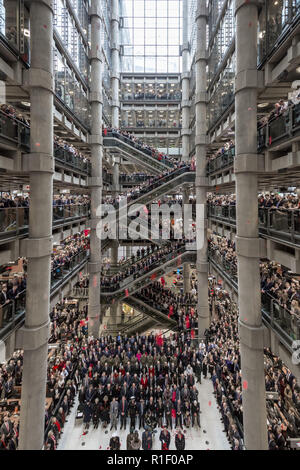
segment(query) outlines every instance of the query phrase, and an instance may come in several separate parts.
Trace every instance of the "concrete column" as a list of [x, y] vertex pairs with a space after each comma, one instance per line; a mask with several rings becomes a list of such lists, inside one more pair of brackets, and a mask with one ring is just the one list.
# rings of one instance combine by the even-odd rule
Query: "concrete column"
[[197, 304], [198, 316], [198, 337], [203, 337], [205, 330], [209, 325], [208, 281], [207, 237], [206, 195], [207, 191], [206, 164], [207, 128], [206, 121], [207, 99], [206, 95], [207, 79], [206, 64], [207, 66], [206, 43], [206, 28], [208, 11], [206, 4], [206, 0], [198, 0], [197, 5], [196, 19], [197, 23], [197, 45], [195, 62], [196, 70], [196, 93], [195, 100], [196, 122], [195, 136], [196, 156], [196, 196], [197, 212], [196, 216], [197, 232], [197, 258], [198, 300]]
[[113, 168], [113, 190], [117, 193], [121, 192], [120, 191], [119, 176], [119, 171], [120, 165], [118, 161], [115, 161]]
[[190, 89], [189, 66], [189, 45], [188, 36], [189, 32], [188, 9], [188, 0], [183, 0], [183, 34], [182, 57], [182, 69], [183, 71], [181, 76], [182, 96], [181, 106], [182, 114], [182, 128], [181, 132], [182, 140], [182, 161], [189, 161], [190, 141], [190, 131], [189, 127], [190, 123], [190, 103], [189, 99]]
[[112, 10], [111, 25], [111, 36], [112, 40], [111, 51], [112, 66], [111, 77], [112, 101], [112, 128], [119, 128], [119, 112], [120, 106], [119, 97], [120, 75], [120, 57], [119, 34], [119, 25], [120, 21], [119, 16], [119, 0], [112, 0], [111, 5]]
[[54, 163], [53, 152], [53, 13], [50, 0], [31, 0], [30, 4], [31, 60], [31, 67], [25, 76], [25, 81], [29, 84], [31, 107], [30, 113], [31, 123], [30, 146], [30, 154], [25, 156], [25, 166], [29, 172], [30, 196], [29, 229], [29, 237], [25, 242], [25, 254], [28, 259], [26, 308], [25, 325], [18, 331], [16, 339], [16, 348], [24, 348], [24, 356], [21, 403], [19, 449], [24, 450], [41, 450], [44, 443], [44, 426], [49, 328], [50, 294], [50, 263], [52, 248], [52, 207]]
[[91, 25], [91, 81], [90, 98], [92, 118], [90, 139], [91, 153], [92, 175], [89, 179], [89, 185], [91, 189], [90, 250], [89, 275], [89, 297], [88, 312], [89, 320], [88, 327], [90, 335], [96, 338], [99, 336], [99, 329], [101, 316], [100, 299], [101, 252], [101, 240], [97, 234], [97, 226], [100, 222], [101, 218], [99, 213], [102, 197], [102, 171], [103, 153], [102, 130], [102, 77], [101, 38], [101, 0], [95, 0], [92, 4], [90, 11]]
[[239, 292], [238, 303], [240, 315], [239, 320], [239, 325], [243, 394], [243, 422], [245, 443], [247, 450], [264, 450], [268, 448], [267, 436], [265, 382], [264, 377], [264, 357], [263, 352], [264, 338], [261, 314], [261, 303], [259, 261], [258, 214], [257, 195], [258, 191], [257, 182], [258, 161], [257, 150], [257, 39], [258, 11], [258, 1], [252, 0], [236, 0], [235, 5], [236, 31], [236, 66], [235, 89], [235, 136], [236, 152], [235, 165], [237, 204], [237, 228], [236, 247], [238, 259], [238, 278]]
[[[190, 264], [186, 263], [183, 266], [183, 283], [184, 293], [189, 293], [190, 291]], [[183, 201], [182, 199], [183, 205], [183, 211], [185, 206], [185, 205], [189, 204], [189, 191], [186, 189], [184, 189], [183, 192]], [[183, 213], [184, 215], [184, 210]]]
[[[120, 307], [121, 305], [119, 301], [115, 301], [117, 302], [112, 303], [110, 309], [110, 314], [109, 325], [114, 325], [120, 321]], [[117, 239], [115, 242], [114, 240], [111, 250], [111, 264], [113, 265], [117, 265], [118, 261], [118, 250], [119, 244]]]

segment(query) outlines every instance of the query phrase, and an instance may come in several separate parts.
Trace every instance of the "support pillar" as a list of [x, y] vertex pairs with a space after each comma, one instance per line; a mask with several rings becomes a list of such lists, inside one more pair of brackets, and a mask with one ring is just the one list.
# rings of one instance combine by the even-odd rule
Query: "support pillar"
[[182, 57], [182, 67], [183, 71], [181, 76], [182, 98], [181, 104], [182, 116], [182, 128], [181, 132], [182, 140], [182, 160], [186, 162], [189, 161], [190, 143], [190, 103], [189, 96], [190, 92], [189, 61], [189, 45], [188, 36], [189, 32], [188, 9], [188, 0], [183, 0], [183, 34]]
[[103, 152], [102, 129], [102, 81], [101, 34], [101, 0], [95, 0], [92, 4], [90, 11], [91, 23], [91, 83], [90, 98], [92, 119], [90, 140], [91, 152], [92, 175], [89, 179], [89, 185], [91, 189], [90, 250], [89, 275], [89, 299], [88, 312], [89, 318], [88, 329], [89, 335], [98, 339], [101, 315], [100, 294], [101, 260], [101, 239], [98, 235], [97, 231], [97, 227], [100, 223], [101, 219], [99, 211], [102, 199], [102, 174]]
[[50, 0], [30, 0], [30, 27], [31, 67], [25, 75], [25, 80], [29, 86], [31, 106], [30, 113], [31, 124], [30, 143], [30, 154], [26, 155], [25, 165], [29, 173], [30, 195], [29, 224], [29, 237], [25, 242], [25, 255], [28, 259], [25, 325], [17, 332], [16, 347], [24, 349], [23, 374], [21, 400], [19, 450], [41, 450], [44, 443], [44, 432], [49, 326], [50, 296], [50, 267], [52, 247], [52, 209], [54, 164], [53, 153], [53, 12]]
[[247, 450], [264, 450], [268, 448], [263, 346], [264, 340], [261, 312], [260, 276], [259, 265], [258, 210], [257, 199], [258, 190], [257, 179], [258, 164], [257, 147], [257, 87], [258, 83], [257, 56], [258, 0], [236, 0], [235, 5], [236, 33], [236, 66], [235, 89], [235, 140], [236, 150], [235, 165], [237, 204], [237, 233], [236, 242], [238, 262], [238, 287], [239, 325], [243, 395], [243, 416], [244, 438]]
[[[121, 304], [119, 301], [115, 301], [117, 302], [112, 303], [110, 309], [110, 316], [109, 323], [110, 325], [114, 325], [121, 321], [121, 317], [120, 308]], [[117, 266], [118, 262], [118, 250], [119, 244], [117, 239], [113, 243], [111, 250], [111, 265]]]
[[209, 326], [210, 321], [208, 295], [208, 269], [207, 246], [207, 221], [206, 198], [207, 191], [206, 162], [207, 130], [206, 118], [207, 104], [206, 90], [207, 86], [207, 76], [206, 67], [207, 63], [206, 46], [206, 28], [208, 11], [206, 4], [206, 0], [198, 0], [197, 5], [196, 19], [197, 25], [197, 45], [195, 63], [196, 61], [196, 93], [195, 100], [196, 122], [195, 144], [196, 148], [196, 200], [197, 250], [197, 271], [198, 299], [197, 303], [198, 319], [198, 338], [202, 338], [205, 331]]
[[119, 193], [120, 189], [119, 178], [119, 168], [120, 166], [119, 161], [115, 161], [114, 163], [113, 170], [113, 192], [114, 190], [116, 194]]
[[[190, 264], [186, 263], [184, 263], [183, 268], [183, 283], [184, 293], [189, 293], [191, 289], [190, 280]], [[185, 214], [185, 210], [184, 212], [185, 205], [189, 204], [189, 191], [186, 189], [184, 189], [183, 192], [183, 201], [182, 199], [183, 207], [183, 214]]]
[[119, 34], [119, 25], [120, 21], [119, 16], [119, 0], [112, 0], [111, 4], [112, 4], [111, 30], [112, 38], [111, 52], [112, 64], [111, 78], [112, 98], [112, 127], [117, 129], [119, 126], [119, 114], [120, 106], [119, 97], [120, 75], [119, 68], [120, 70], [120, 57]]

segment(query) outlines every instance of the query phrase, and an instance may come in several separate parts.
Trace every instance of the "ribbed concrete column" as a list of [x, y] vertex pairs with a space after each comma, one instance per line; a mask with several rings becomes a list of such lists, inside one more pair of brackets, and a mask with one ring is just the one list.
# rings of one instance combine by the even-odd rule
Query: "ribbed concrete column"
[[267, 449], [266, 401], [265, 390], [263, 344], [263, 333], [261, 313], [261, 304], [259, 260], [258, 215], [257, 195], [258, 191], [257, 184], [258, 159], [257, 152], [257, 34], [258, 12], [258, 1], [252, 0], [236, 0], [235, 6], [236, 26], [236, 61], [235, 106], [236, 157], [235, 166], [237, 202], [237, 229], [236, 246], [238, 258], [238, 275], [239, 295], [238, 302], [240, 315], [239, 323], [243, 392], [243, 422], [245, 443], [247, 450], [260, 450]]
[[50, 263], [52, 248], [52, 209], [54, 160], [53, 159], [53, 19], [53, 13], [50, 0], [30, 0], [31, 66], [25, 77], [30, 89], [31, 115], [30, 154], [26, 156], [25, 167], [29, 170], [30, 180], [30, 207], [29, 236], [25, 244], [25, 254], [28, 258], [26, 308], [25, 326], [17, 332], [16, 347], [24, 349], [24, 356], [21, 403], [19, 449], [24, 450], [41, 450], [44, 442], [44, 426], [49, 325], [50, 297]]
[[[109, 324], [111, 325], [115, 325], [120, 319], [120, 303], [121, 302], [117, 301], [113, 303], [112, 302], [110, 309], [110, 315]], [[117, 265], [118, 261], [118, 251], [119, 243], [116, 239], [113, 243], [111, 250], [111, 264], [113, 265]]]
[[189, 99], [190, 89], [189, 64], [189, 45], [188, 36], [189, 32], [188, 9], [188, 0], [183, 0], [183, 34], [182, 57], [182, 69], [183, 71], [181, 76], [182, 96], [181, 108], [182, 110], [182, 128], [181, 132], [182, 140], [182, 161], [189, 161], [190, 141], [190, 103]]
[[100, 284], [101, 262], [101, 240], [97, 234], [97, 226], [101, 219], [99, 212], [102, 198], [102, 163], [103, 159], [102, 128], [102, 77], [101, 38], [101, 0], [95, 0], [92, 4], [90, 11], [91, 25], [91, 83], [90, 98], [92, 119], [90, 140], [91, 152], [92, 175], [89, 179], [89, 185], [91, 189], [90, 252], [89, 275], [89, 297], [88, 314], [89, 318], [88, 329], [89, 335], [97, 338], [99, 335], [99, 329], [101, 316], [100, 301]]
[[203, 337], [205, 330], [209, 325], [208, 281], [207, 239], [206, 195], [207, 191], [206, 164], [207, 130], [206, 119], [207, 97], [206, 98], [207, 77], [206, 66], [207, 62], [206, 55], [206, 33], [207, 13], [206, 0], [198, 0], [197, 5], [196, 19], [197, 23], [197, 45], [195, 61], [196, 69], [196, 93], [195, 100], [196, 122], [195, 136], [196, 154], [196, 193], [197, 215], [197, 258], [198, 300], [197, 304], [198, 316], [198, 337]]
[[[187, 263], [186, 262], [183, 266], [183, 283], [184, 293], [189, 293], [190, 291], [190, 265]], [[189, 204], [189, 191], [186, 189], [184, 189], [183, 192], [183, 201], [182, 199], [183, 205], [183, 211], [185, 206], [185, 205]], [[182, 213], [185, 214], [185, 212]]]
[[119, 161], [115, 161], [113, 168], [113, 192], [114, 190], [117, 194], [120, 190], [119, 177], [119, 168], [120, 166]]
[[120, 57], [119, 34], [119, 0], [112, 0], [111, 5], [112, 10], [111, 25], [111, 36], [112, 40], [111, 51], [112, 65], [111, 78], [112, 100], [112, 128], [119, 128], [119, 111], [120, 107], [119, 96], [120, 74]]

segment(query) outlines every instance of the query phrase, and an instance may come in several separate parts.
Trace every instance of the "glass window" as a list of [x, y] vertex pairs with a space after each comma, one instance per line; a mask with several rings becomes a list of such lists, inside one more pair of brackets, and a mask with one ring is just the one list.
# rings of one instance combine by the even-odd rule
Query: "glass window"
[[172, 45], [179, 44], [180, 40], [179, 33], [179, 29], [169, 29], [168, 32], [168, 43]]
[[145, 16], [148, 17], [156, 17], [156, 1], [154, 0], [146, 0], [145, 5]]
[[135, 29], [134, 32], [134, 44], [137, 45], [143, 45], [145, 41], [144, 38], [144, 29]]
[[144, 0], [135, 0], [133, 6], [134, 4], [134, 16], [137, 17], [144, 17]]
[[167, 45], [167, 41], [168, 33], [167, 29], [157, 29], [157, 44], [166, 45]]
[[158, 0], [157, 5], [157, 16], [160, 17], [167, 17], [168, 13], [168, 1], [164, 0]]
[[139, 72], [143, 73], [144, 71], [144, 57], [137, 57], [135, 58], [134, 59], [134, 72], [140, 73]]
[[156, 30], [154, 29], [149, 29], [145, 30], [145, 41], [147, 45], [151, 45], [156, 44]]

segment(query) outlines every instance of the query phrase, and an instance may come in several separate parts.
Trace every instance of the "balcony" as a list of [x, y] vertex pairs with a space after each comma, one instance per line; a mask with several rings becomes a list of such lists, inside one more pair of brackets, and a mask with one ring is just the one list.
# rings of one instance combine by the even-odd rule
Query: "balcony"
[[[259, 232], [261, 236], [273, 237], [281, 241], [290, 243], [299, 247], [300, 241], [300, 210], [296, 209], [266, 208], [258, 208], [259, 224]], [[224, 206], [208, 205], [208, 217], [215, 219], [228, 225], [236, 226], [236, 206]]]
[[[261, 303], [262, 318], [265, 325], [275, 331], [280, 339], [280, 340], [291, 353], [293, 352], [292, 345], [294, 340], [300, 340], [300, 317], [285, 307], [281, 306], [276, 299], [267, 293], [262, 293], [262, 305]], [[232, 287], [238, 294], [238, 287], [237, 266], [236, 262], [226, 261], [226, 259], [211, 249], [209, 251], [209, 261], [214, 268]]]
[[[11, 150], [18, 148], [22, 149], [24, 153], [28, 153], [30, 150], [30, 127], [24, 123], [12, 117], [1, 111], [0, 112], [0, 148]], [[65, 149], [54, 143], [54, 151], [55, 163], [61, 165], [74, 171], [78, 171], [86, 175], [91, 175], [91, 166], [90, 162], [79, 157], [67, 149]]]
[[[13, 207], [9, 208], [0, 208], [0, 242], [5, 240], [14, 238], [17, 236], [24, 236], [28, 234], [29, 220], [29, 207]], [[55, 228], [74, 221], [89, 217], [90, 211], [88, 205], [79, 205], [73, 204], [71, 205], [53, 206], [53, 228]]]
[[[300, 137], [300, 104], [292, 106], [284, 113], [274, 117], [267, 123], [259, 128], [258, 129], [257, 150], [259, 154], [267, 149], [272, 149], [275, 145], [284, 143], [286, 141]], [[233, 166], [235, 154], [235, 147], [231, 147], [231, 148], [207, 163], [207, 174], [208, 176]]]
[[[26, 296], [26, 290], [24, 290], [18, 294], [14, 300], [9, 301], [9, 303], [0, 306], [0, 340], [4, 340], [15, 329], [21, 326], [25, 318]], [[71, 279], [76, 274], [78, 270], [82, 268], [88, 259], [87, 253], [86, 251], [82, 251], [73, 256], [68, 262], [58, 268], [51, 271], [50, 295], [51, 297]]]

